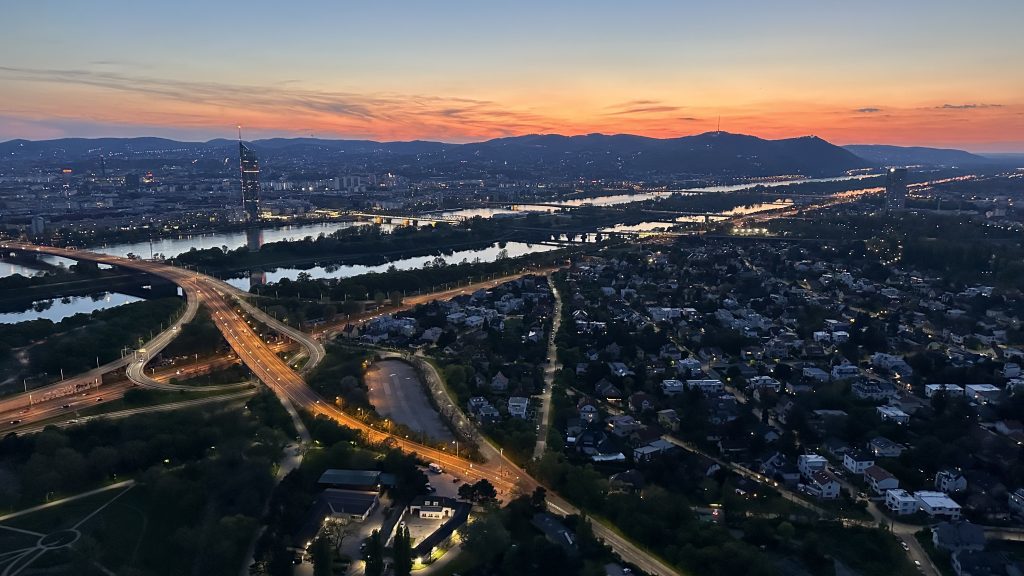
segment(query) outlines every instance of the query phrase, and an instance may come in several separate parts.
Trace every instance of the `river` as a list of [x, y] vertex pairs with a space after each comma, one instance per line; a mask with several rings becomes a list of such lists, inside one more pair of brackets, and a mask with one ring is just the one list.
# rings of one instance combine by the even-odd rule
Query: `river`
[[[91, 247], [94, 251], [124, 257], [131, 253], [144, 258], [159, 254], [168, 259], [191, 250], [226, 247], [230, 250], [243, 246], [314, 237], [365, 224], [361, 222], [345, 221], [265, 228], [255, 237], [243, 230], [177, 237]], [[229, 283], [247, 291], [253, 283], [275, 282], [284, 278], [295, 279], [304, 271], [314, 278], [343, 278], [371, 272], [383, 272], [392, 266], [400, 270], [420, 269], [440, 255], [448, 264], [479, 259], [486, 262], [495, 260], [503, 248], [495, 244], [481, 249], [456, 251], [447, 255], [440, 251], [431, 254], [401, 259], [377, 265], [319, 265], [306, 269], [288, 267], [242, 277], [228, 279]], [[575, 207], [587, 204], [597, 206], [612, 206], [661, 198], [677, 193], [733, 192], [760, 186], [774, 187], [803, 182], [826, 182], [864, 179], [875, 175], [858, 175], [842, 177], [759, 182], [685, 189], [585, 197], [550, 202], [546, 205], [521, 204], [516, 211], [505, 208], [476, 208], [441, 212], [445, 215], [461, 217], [498, 217], [524, 211], [555, 211], [565, 207]], [[10, 323], [36, 318], [49, 318], [56, 321], [73, 314], [117, 306], [137, 299], [120, 294], [104, 293], [98, 300], [90, 297], [41, 301], [28, 310], [0, 315], [0, 323]], [[703, 217], [681, 216], [662, 222], [645, 222], [635, 225], [619, 225], [606, 228], [601, 231], [646, 231], [669, 228], [678, 223], [702, 221]], [[509, 241], [503, 246], [509, 257], [553, 250], [553, 246]], [[0, 261], [0, 277], [16, 274], [31, 275], [39, 272], [27, 264]], [[742, 211], [759, 211], [783, 207], [775, 203], [767, 203], [748, 208], [738, 208], [722, 213], [723, 217]], [[54, 257], [42, 257], [49, 265], [68, 266], [72, 261]]]
[[39, 319], [47, 319], [56, 322], [79, 313], [89, 313], [100, 310], [116, 307], [121, 305], [140, 301], [140, 298], [124, 294], [111, 292], [104, 292], [90, 296], [78, 296], [48, 299], [35, 302], [27, 310], [16, 312], [0, 313], [0, 324], [12, 324], [25, 321]]
[[[399, 259], [377, 265], [352, 264], [348, 265], [319, 265], [308, 269], [292, 268], [280, 268], [260, 274], [257, 282], [277, 282], [284, 278], [295, 280], [299, 274], [305, 272], [313, 278], [345, 278], [363, 274], [384, 272], [393, 266], [396, 270], [410, 270], [422, 268], [440, 256], [447, 264], [456, 264], [464, 261], [471, 262], [478, 259], [483, 262], [494, 262], [504, 250], [508, 257], [517, 257], [532, 253], [546, 252], [558, 248], [551, 245], [509, 241], [502, 244], [496, 243], [484, 248], [478, 249], [452, 251], [448, 253], [436, 252], [432, 254]], [[228, 278], [227, 282], [243, 290], [249, 290], [254, 280], [250, 276]]]

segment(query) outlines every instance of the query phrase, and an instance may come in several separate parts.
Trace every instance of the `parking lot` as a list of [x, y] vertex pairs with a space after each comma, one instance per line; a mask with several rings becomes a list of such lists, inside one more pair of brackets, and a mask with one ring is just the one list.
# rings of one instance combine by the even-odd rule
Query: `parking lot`
[[400, 360], [383, 360], [370, 366], [365, 377], [369, 392], [369, 400], [379, 414], [396, 422], [407, 426], [414, 430], [425, 434], [434, 440], [445, 441], [453, 441], [453, 436], [429, 401], [418, 374], [412, 366]]

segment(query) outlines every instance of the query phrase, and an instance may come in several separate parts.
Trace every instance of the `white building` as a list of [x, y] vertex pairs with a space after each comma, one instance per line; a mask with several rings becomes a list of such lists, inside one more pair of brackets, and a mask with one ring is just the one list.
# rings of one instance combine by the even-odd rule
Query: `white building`
[[524, 419], [527, 417], [527, 412], [529, 404], [529, 398], [513, 396], [508, 398], [508, 409], [510, 416], [517, 418]]
[[961, 386], [954, 384], [925, 384], [925, 394], [927, 398], [931, 398], [942, 391], [948, 396], [963, 395], [964, 390]]
[[874, 493], [880, 495], [886, 494], [888, 490], [898, 489], [899, 483], [898, 479], [886, 470], [876, 465], [873, 465], [864, 470], [863, 477], [864, 481], [869, 485]]
[[840, 364], [832, 368], [831, 373], [833, 379], [843, 379], [856, 377], [860, 375], [860, 370], [855, 364]]
[[843, 466], [849, 471], [854, 474], [861, 475], [870, 467], [874, 465], [874, 457], [857, 449], [856, 451], [848, 452], [844, 455]]
[[755, 376], [748, 379], [748, 384], [751, 389], [756, 390], [771, 390], [777, 393], [781, 390], [781, 383], [777, 380], [769, 376]]
[[822, 499], [834, 499], [838, 498], [840, 491], [840, 485], [837, 479], [829, 472], [825, 470], [821, 470], [813, 472], [804, 487], [805, 491], [812, 496]]
[[907, 424], [910, 418], [909, 414], [897, 408], [889, 406], [879, 406], [875, 409], [883, 421], [890, 421], [900, 425]]
[[1001, 389], [991, 384], [969, 384], [964, 387], [964, 394], [969, 400], [983, 404], [996, 401], [998, 400], [1001, 393]]
[[661, 384], [662, 392], [667, 395], [674, 395], [682, 393], [685, 391], [685, 385], [682, 381], [675, 379], [666, 379], [668, 380], [663, 380]]
[[797, 465], [802, 477], [809, 479], [814, 472], [825, 470], [827, 466], [827, 459], [816, 454], [804, 454], [798, 456]]
[[944, 516], [954, 520], [959, 519], [961, 510], [960, 505], [954, 501], [945, 493], [933, 491], [920, 491], [913, 494], [918, 503], [919, 508], [931, 517]]
[[713, 379], [691, 379], [686, 381], [687, 386], [691, 388], [695, 388], [701, 391], [705, 395], [712, 395], [724, 392], [724, 385], [721, 381]]
[[897, 488], [898, 489], [890, 489], [886, 491], [886, 506], [889, 510], [898, 515], [907, 515], [915, 513], [918, 507], [917, 499], [906, 490]]

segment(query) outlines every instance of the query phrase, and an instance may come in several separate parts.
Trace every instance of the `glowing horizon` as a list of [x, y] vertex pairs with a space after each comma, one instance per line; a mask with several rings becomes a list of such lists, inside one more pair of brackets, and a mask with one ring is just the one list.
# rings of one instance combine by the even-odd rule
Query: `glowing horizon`
[[979, 151], [1024, 151], [1024, 76], [1014, 68], [1024, 55], [1024, 40], [1014, 27], [1024, 19], [1024, 5], [1010, 1], [982, 0], [968, 12], [952, 1], [905, 0], [896, 8], [880, 0], [862, 1], [855, 6], [787, 0], [767, 6], [734, 0], [707, 6], [649, 1], [628, 10], [613, 2], [517, 2], [513, 8], [463, 1], [440, 4], [397, 2], [384, 7], [313, 1], [284, 13], [273, 3], [207, 6], [197, 1], [148, 6], [112, 1], [101, 11], [90, 5], [39, 2], [9, 8], [14, 31], [0, 39], [0, 140], [111, 136], [158, 136], [194, 140], [233, 136], [236, 124], [245, 125], [247, 139], [279, 136], [463, 142], [534, 133], [625, 133], [656, 137], [679, 137], [720, 129], [772, 139], [815, 135], [837, 144], [886, 144], [948, 147]]

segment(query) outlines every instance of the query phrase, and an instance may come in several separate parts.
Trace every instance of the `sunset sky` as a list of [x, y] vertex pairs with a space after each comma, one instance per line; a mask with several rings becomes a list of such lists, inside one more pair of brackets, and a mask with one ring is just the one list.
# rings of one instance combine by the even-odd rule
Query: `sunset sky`
[[459, 142], [530, 133], [630, 133], [669, 138], [716, 129], [719, 119], [723, 130], [774, 138], [813, 134], [837, 143], [877, 143], [955, 147], [978, 151], [1024, 151], [1024, 0], [816, 0], [532, 1], [294, 1], [290, 2], [114, 1], [91, 2], [34, 0], [5, 3], [0, 48], [0, 139], [153, 135], [196, 140], [234, 136], [236, 123], [245, 126], [246, 137], [303, 136], [389, 140], [427, 139]]

